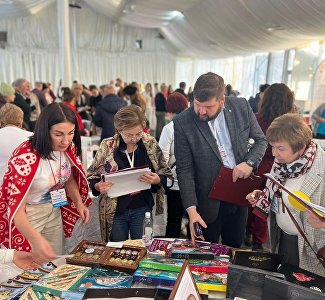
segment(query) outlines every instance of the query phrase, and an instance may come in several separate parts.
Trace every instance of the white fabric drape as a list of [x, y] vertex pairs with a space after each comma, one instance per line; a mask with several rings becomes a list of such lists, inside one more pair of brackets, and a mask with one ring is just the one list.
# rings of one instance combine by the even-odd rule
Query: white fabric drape
[[[251, 56], [228, 58], [224, 59], [206, 60], [193, 60], [189, 58], [178, 58], [176, 66], [176, 78], [177, 82], [186, 81], [188, 85], [194, 87], [195, 80], [202, 74], [208, 72], [213, 72], [218, 74], [224, 78], [226, 84], [231, 84], [235, 90], [240, 91], [240, 96], [247, 97], [254, 95], [256, 88], [254, 85], [254, 75], [256, 67], [256, 55], [251, 55]], [[265, 83], [264, 81], [259, 83]]]
[[[164, 82], [173, 84], [175, 80], [175, 69], [176, 61], [175, 50], [167, 41], [158, 38], [158, 31], [154, 29], [133, 28], [114, 24], [103, 16], [97, 14], [85, 6], [83, 9], [70, 10], [70, 27], [72, 71], [72, 80], [77, 80], [85, 84], [104, 84], [119, 77], [128, 82], [133, 81], [144, 82]], [[8, 46], [4, 49], [0, 49], [0, 68], [1, 72], [0, 81], [10, 82], [19, 77], [24, 77], [32, 82], [39, 80], [52, 82], [57, 87], [62, 73], [60, 65], [56, 11], [55, 2], [53, 4], [35, 15], [16, 19], [0, 19], [0, 31], [8, 31]], [[136, 40], [142, 40], [142, 49], [136, 49]]]

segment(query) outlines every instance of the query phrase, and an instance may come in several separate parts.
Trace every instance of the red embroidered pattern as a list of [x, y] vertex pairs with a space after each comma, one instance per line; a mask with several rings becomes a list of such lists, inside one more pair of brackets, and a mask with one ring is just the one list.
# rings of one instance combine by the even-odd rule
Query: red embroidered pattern
[[[27, 193], [31, 185], [40, 161], [40, 157], [35, 151], [31, 153], [31, 146], [28, 140], [16, 149], [8, 163], [8, 169], [4, 176], [2, 185], [0, 191], [0, 243], [8, 248], [13, 248], [19, 250], [31, 251], [30, 244], [22, 234], [18, 230], [13, 223], [13, 219], [19, 207]], [[87, 207], [92, 203], [88, 195], [88, 183], [79, 158], [75, 156], [75, 148], [72, 146], [67, 149], [66, 153], [73, 165], [73, 175], [79, 187], [79, 192], [84, 203]], [[65, 237], [70, 237], [79, 215], [70, 198], [68, 198], [69, 204], [61, 208]]]

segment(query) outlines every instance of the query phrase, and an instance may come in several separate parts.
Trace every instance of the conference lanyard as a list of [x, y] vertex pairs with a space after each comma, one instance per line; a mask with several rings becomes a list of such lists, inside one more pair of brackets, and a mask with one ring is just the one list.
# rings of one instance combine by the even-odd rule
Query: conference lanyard
[[134, 166], [134, 163], [135, 149], [132, 153], [132, 159], [131, 159], [129, 154], [126, 149], [125, 153], [126, 155], [131, 168], [135, 167]]

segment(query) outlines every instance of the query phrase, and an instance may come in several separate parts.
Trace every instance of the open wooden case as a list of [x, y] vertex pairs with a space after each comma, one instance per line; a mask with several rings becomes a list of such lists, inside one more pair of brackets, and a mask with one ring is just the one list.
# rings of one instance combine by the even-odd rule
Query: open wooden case
[[121, 248], [107, 247], [105, 243], [95, 242], [91, 241], [83, 240], [76, 246], [72, 252], [71, 252], [74, 256], [70, 258], [67, 258], [67, 263], [95, 267], [102, 267], [121, 271], [133, 274], [138, 267], [140, 261], [147, 252], [146, 248], [133, 246], [124, 246]]

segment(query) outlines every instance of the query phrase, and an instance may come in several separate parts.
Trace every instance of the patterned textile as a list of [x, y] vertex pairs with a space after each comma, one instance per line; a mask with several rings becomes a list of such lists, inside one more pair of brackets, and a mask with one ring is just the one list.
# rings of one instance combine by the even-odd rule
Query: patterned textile
[[[115, 136], [102, 141], [99, 149], [97, 152], [92, 164], [88, 170], [88, 179], [100, 179], [100, 175], [118, 170], [118, 166], [114, 159], [114, 151], [119, 147], [120, 141], [119, 135], [115, 135]], [[173, 178], [172, 173], [168, 165], [163, 156], [163, 154], [155, 138], [145, 133], [142, 138], [143, 143], [147, 152], [149, 158], [153, 166], [154, 171], [159, 175], [164, 175], [171, 179]], [[117, 198], [109, 198], [106, 193], [99, 196], [99, 209], [101, 233], [103, 241], [107, 241], [110, 235], [117, 204]], [[156, 196], [156, 215], [163, 214], [164, 188], [161, 186], [158, 190]]]
[[[31, 247], [28, 241], [19, 231], [15, 226], [13, 222], [14, 217], [18, 209], [22, 204], [31, 186], [41, 158], [36, 151], [31, 149], [30, 141], [26, 141], [15, 149], [8, 163], [8, 169], [4, 176], [0, 192], [0, 243], [7, 248], [13, 248], [19, 250], [31, 251]], [[87, 206], [91, 205], [91, 200], [88, 195], [89, 188], [84, 171], [80, 160], [75, 154], [75, 147], [71, 146], [65, 151], [72, 164], [72, 173], [77, 183], [83, 203]], [[76, 222], [79, 218], [79, 215], [74, 204], [68, 196], [69, 205], [61, 207], [61, 211], [65, 236], [70, 237]]]
[[[281, 163], [283, 164], [278, 163], [274, 161], [270, 174], [273, 175], [276, 180], [285, 185], [285, 181], [290, 178], [296, 178], [301, 176], [307, 173], [310, 169], [314, 161], [317, 149], [316, 144], [312, 141], [301, 157], [293, 162], [289, 164]], [[277, 184], [274, 183], [269, 180], [267, 180], [265, 189], [263, 191], [259, 200], [258, 200], [253, 212], [255, 214], [262, 218], [266, 219], [268, 215], [273, 201], [276, 203], [280, 203], [281, 199], [281, 193]]]
[[[303, 175], [303, 182], [301, 186], [300, 191], [309, 196], [312, 203], [325, 207], [325, 152], [318, 144], [315, 158], [309, 171]], [[298, 238], [299, 260], [299, 267], [325, 277], [325, 270], [319, 262], [311, 249], [305, 242], [302, 236], [299, 233]], [[299, 217], [297, 220], [307, 236], [312, 246], [316, 251], [325, 245], [325, 232], [321, 229], [312, 228], [308, 220], [308, 215], [306, 211], [299, 212]], [[280, 239], [280, 230], [276, 222], [276, 214], [271, 211], [268, 218], [269, 224], [269, 233], [270, 249], [276, 254]]]

